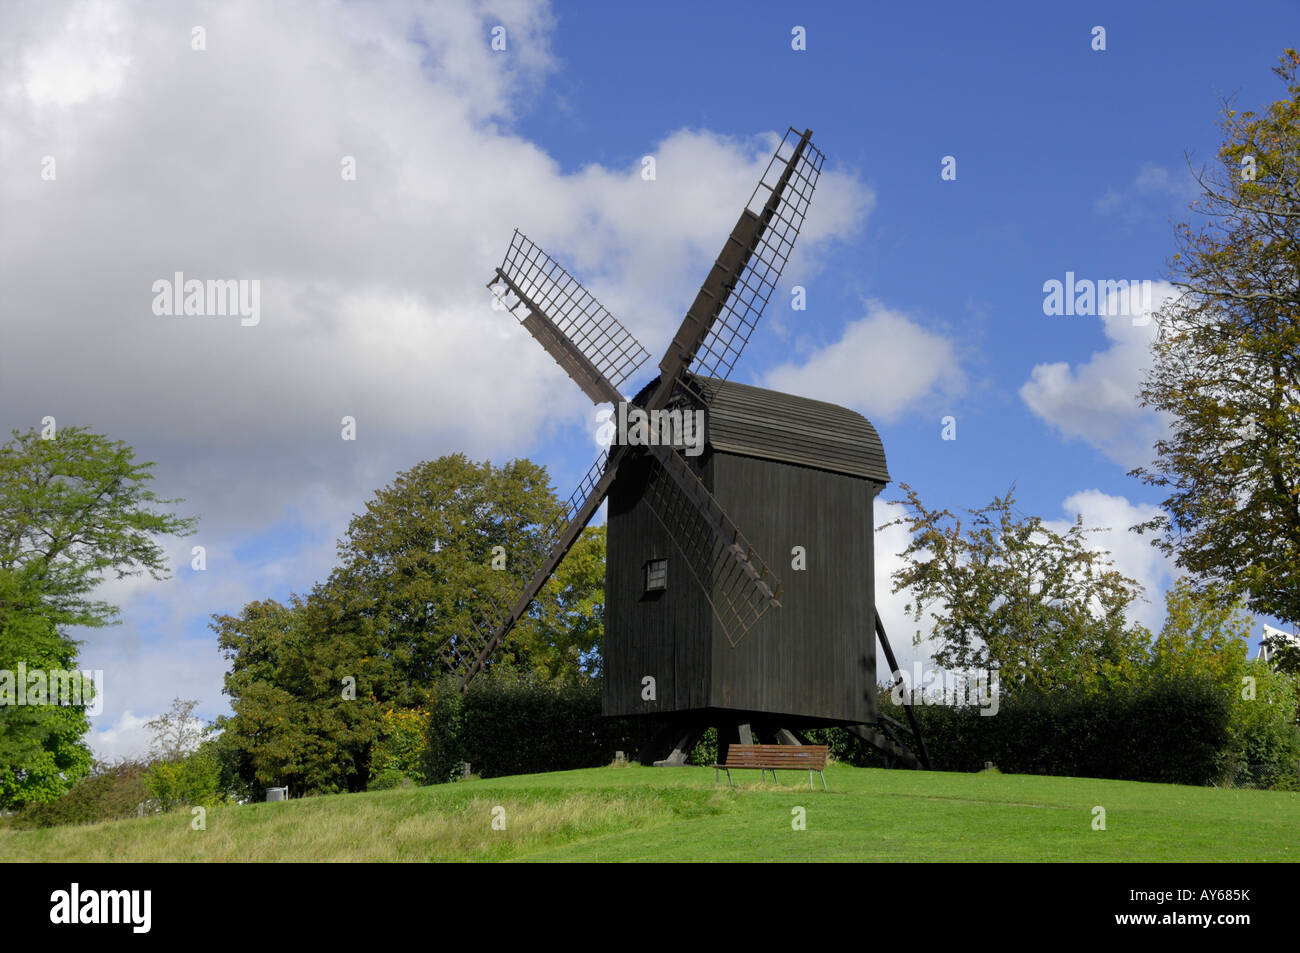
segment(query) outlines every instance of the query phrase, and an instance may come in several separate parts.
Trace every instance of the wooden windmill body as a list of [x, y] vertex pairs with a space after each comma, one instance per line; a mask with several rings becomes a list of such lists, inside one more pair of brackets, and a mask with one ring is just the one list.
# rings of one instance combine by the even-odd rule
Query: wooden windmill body
[[904, 765], [925, 764], [924, 745], [912, 719], [919, 758], [877, 708], [875, 646], [879, 636], [892, 673], [898, 669], [874, 603], [873, 500], [889, 479], [880, 439], [867, 419], [842, 407], [727, 381], [778, 282], [806, 213], [824, 160], [806, 132], [790, 130], [779, 147], [659, 364], [659, 375], [628, 401], [618, 389], [649, 357], [628, 331], [555, 261], [518, 231], [488, 287], [595, 404], [612, 403], [621, 415], [696, 415], [704, 421], [703, 441], [688, 449], [669, 426], [660, 440], [616, 439], [591, 467], [553, 525], [542, 530], [548, 554], [525, 574], [510, 605], [444, 646], [444, 656], [465, 687], [484, 668], [603, 502], [608, 499], [604, 713], [609, 714], [663, 718], [657, 763], [679, 764], [706, 726], [719, 728], [719, 743], [761, 736], [797, 745], [803, 726], [845, 724]]
[[[876, 721], [875, 637], [868, 621], [874, 618], [872, 505], [888, 478], [880, 439], [867, 419], [835, 405], [732, 383], [709, 382], [716, 392], [706, 421], [706, 449], [696, 465], [703, 485], [746, 533], [755, 550], [783, 557], [781, 609], [767, 612], [737, 641], [714, 608], [726, 595], [712, 578], [700, 579], [668, 533], [645, 490], [648, 463], [623, 467], [611, 490], [608, 511], [604, 704], [607, 715], [693, 712], [750, 723], [778, 717], [785, 725]], [[653, 698], [646, 695], [644, 678], [654, 678]]]

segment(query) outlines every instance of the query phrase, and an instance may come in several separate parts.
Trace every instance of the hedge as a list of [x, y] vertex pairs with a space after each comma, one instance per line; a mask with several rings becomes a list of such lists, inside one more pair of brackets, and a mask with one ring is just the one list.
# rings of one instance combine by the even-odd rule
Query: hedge
[[[1140, 686], [1090, 694], [1072, 692], [1012, 694], [1003, 698], [995, 715], [982, 715], [977, 707], [919, 705], [914, 708], [935, 770], [968, 772], [981, 770], [988, 761], [1005, 773], [1090, 777], [1198, 785], [1212, 783], [1223, 771], [1223, 755], [1229, 748], [1229, 704], [1221, 689], [1208, 679], [1157, 680]], [[853, 765], [878, 766], [885, 762], [880, 753], [843, 729], [820, 729], [807, 733], [812, 741], [828, 744], [832, 757]], [[881, 693], [881, 712], [906, 725], [906, 713]]]
[[[1210, 678], [1152, 678], [1137, 685], [1097, 692], [1015, 693], [1003, 697], [996, 715], [981, 715], [979, 707], [916, 706], [934, 769], [967, 772], [981, 770], [988, 761], [1007, 773], [1090, 777], [1197, 785], [1214, 783], [1234, 771], [1244, 743], [1257, 760], [1261, 746], [1230, 732], [1231, 699]], [[466, 761], [481, 778], [606, 765], [620, 748], [632, 759], [658, 725], [654, 721], [601, 717], [600, 683], [572, 684], [540, 683], [503, 674], [477, 678], [464, 696], [451, 683], [440, 687], [430, 711], [423, 762], [425, 777], [432, 782], [452, 781]], [[841, 727], [804, 731], [810, 742], [827, 744], [834, 759], [858, 766], [883, 766], [883, 755]], [[1271, 745], [1278, 763], [1266, 772], [1280, 787], [1295, 779], [1295, 745]], [[692, 752], [692, 762], [710, 764], [716, 759], [716, 737], [711, 729]], [[905, 712], [881, 692], [881, 712], [906, 725]]]
[[424, 776], [432, 783], [448, 782], [459, 775], [462, 761], [470, 764], [474, 773], [485, 778], [609, 765], [618, 749], [633, 758], [655, 726], [644, 719], [606, 718], [601, 715], [601, 683], [538, 682], [527, 678], [495, 673], [475, 679], [463, 695], [452, 682], [440, 683], [431, 706], [424, 756]]

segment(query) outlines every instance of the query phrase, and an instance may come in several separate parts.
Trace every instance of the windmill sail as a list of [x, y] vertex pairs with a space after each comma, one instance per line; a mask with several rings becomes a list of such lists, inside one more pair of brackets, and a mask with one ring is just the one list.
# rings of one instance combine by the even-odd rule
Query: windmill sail
[[502, 264], [488, 286], [493, 293], [596, 404], [612, 399], [601, 385], [602, 378], [618, 394], [617, 388], [648, 359], [649, 352], [575, 279], [548, 254], [516, 229]]
[[811, 144], [811, 129], [801, 133], [789, 128], [682, 323], [660, 365], [667, 392], [688, 368], [697, 377], [727, 379], [765, 310], [791, 254], [811, 202], [825, 156]]

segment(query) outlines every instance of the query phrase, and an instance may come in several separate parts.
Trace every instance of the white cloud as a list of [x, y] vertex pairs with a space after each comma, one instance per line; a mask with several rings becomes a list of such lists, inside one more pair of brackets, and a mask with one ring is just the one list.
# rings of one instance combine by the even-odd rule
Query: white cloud
[[130, 59], [123, 34], [122, 11], [118, 5], [104, 0], [89, 0], [72, 4], [49, 39], [28, 45], [20, 67], [22, 89], [33, 105], [59, 107], [76, 105], [98, 98], [110, 98], [119, 94]]
[[93, 728], [87, 740], [97, 759], [110, 763], [125, 759], [143, 758], [147, 754], [152, 738], [152, 732], [145, 726], [155, 715], [137, 715], [128, 708], [109, 727], [102, 729]]
[[1143, 192], [1164, 191], [1170, 189], [1170, 175], [1168, 169], [1153, 163], [1146, 163], [1142, 168], [1134, 183], [1138, 190]]
[[[1099, 302], [1098, 311], [1108, 346], [1074, 367], [1065, 362], [1037, 364], [1018, 392], [1031, 411], [1066, 438], [1085, 441], [1119, 464], [1129, 468], [1150, 462], [1152, 444], [1165, 433], [1165, 424], [1157, 413], [1139, 406], [1138, 393], [1145, 371], [1150, 365], [1150, 343], [1157, 327], [1154, 320], [1135, 325], [1134, 321], [1158, 309], [1176, 290], [1167, 282], [1151, 282], [1150, 300], [1143, 303], [1140, 291], [1126, 289], [1114, 307]], [[1082, 317], [1049, 317], [1045, 320], [1066, 321], [1094, 320]]]
[[1129, 620], [1146, 626], [1154, 632], [1158, 631], [1165, 618], [1164, 593], [1170, 584], [1175, 570], [1170, 560], [1152, 545], [1150, 534], [1140, 535], [1130, 531], [1130, 527], [1150, 519], [1161, 512], [1159, 506], [1130, 502], [1126, 497], [1107, 494], [1095, 488], [1074, 493], [1061, 503], [1067, 518], [1060, 520], [1045, 520], [1046, 527], [1063, 534], [1081, 514], [1085, 528], [1098, 530], [1089, 537], [1093, 547], [1108, 550], [1114, 563], [1114, 569], [1138, 582], [1144, 588], [1143, 599], [1133, 604], [1129, 612]]
[[923, 403], [959, 394], [964, 389], [964, 377], [953, 342], [940, 334], [927, 330], [903, 313], [869, 301], [867, 315], [847, 325], [840, 339], [814, 352], [800, 363], [786, 363], [767, 372], [764, 383], [767, 387], [850, 407], [879, 422], [890, 422]]
[[1093, 202], [1094, 211], [1100, 214], [1117, 216], [1125, 226], [1154, 221], [1165, 213], [1161, 211], [1171, 199], [1176, 202], [1190, 202], [1199, 192], [1199, 187], [1189, 169], [1184, 169], [1178, 174], [1172, 173], [1166, 167], [1153, 162], [1146, 162], [1141, 167], [1131, 183], [1118, 189], [1112, 186]]
[[[642, 181], [639, 163], [568, 171], [511, 125], [540, 94], [556, 64], [549, 47], [553, 19], [546, 5], [505, 0], [369, 5], [338, 2], [227, 3], [203, 8], [207, 50], [190, 48], [194, 13], [183, 6], [104, 3], [0, 6], [0, 61], [22, 66], [0, 80], [0, 160], [33, 174], [0, 176], [5, 343], [0, 350], [0, 425], [24, 429], [53, 414], [61, 427], [85, 425], [135, 446], [139, 459], [157, 461], [153, 488], [200, 518], [198, 534], [171, 547], [176, 580], [108, 582], [101, 592], [124, 607], [122, 626], [83, 633], [82, 665], [106, 670], [105, 750], [127, 745], [136, 711], [162, 711], [173, 697], [200, 698], [204, 717], [220, 714], [223, 662], [210, 635], [195, 632], [209, 612], [229, 612], [277, 587], [307, 588], [329, 569], [334, 541], [373, 491], [418, 461], [455, 451], [496, 460], [548, 451], [567, 430], [585, 430], [590, 411], [580, 392], [510, 316], [491, 310], [485, 284], [517, 226], [559, 258], [657, 355], [689, 303], [776, 145], [770, 132], [735, 138], [703, 130], [663, 130], [646, 147], [657, 159], [657, 180]], [[152, 283], [180, 271], [190, 278], [261, 280], [261, 323], [242, 328], [238, 317], [162, 317], [152, 314]], [[873, 203], [872, 192], [849, 173], [826, 169], [792, 268], [815, 269], [820, 245], [859, 229]], [[266, 561], [239, 557], [241, 547], [289, 522], [312, 540]], [[188, 571], [191, 544], [208, 547], [208, 572]], [[490, 51], [489, 29], [507, 27], [508, 53]], [[55, 181], [41, 180], [38, 160], [49, 153], [58, 162]], [[358, 440], [340, 440], [342, 416], [356, 417]], [[356, 181], [340, 177], [343, 156], [356, 159]]]

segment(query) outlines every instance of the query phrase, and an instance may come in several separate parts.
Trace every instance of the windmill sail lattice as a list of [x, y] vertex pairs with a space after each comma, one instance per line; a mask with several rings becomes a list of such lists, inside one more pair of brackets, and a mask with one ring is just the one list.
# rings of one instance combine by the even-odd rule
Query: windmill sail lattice
[[596, 404], [608, 400], [597, 385], [601, 377], [617, 388], [649, 358], [649, 352], [567, 271], [517, 229], [496, 278], [489, 284], [508, 308]]
[[[661, 466], [652, 467], [646, 487], [651, 510], [683, 557], [685, 564], [709, 601], [713, 614], [733, 648], [767, 610], [780, 605], [781, 583], [767, 567], [729, 517], [677, 453], [656, 454]], [[673, 468], [679, 469], [678, 479], [672, 479]]]
[[824, 163], [824, 155], [812, 145], [810, 130], [800, 134], [791, 128], [777, 149], [659, 367], [665, 376], [676, 380], [688, 368], [695, 377], [728, 379], [776, 288], [803, 225]]

